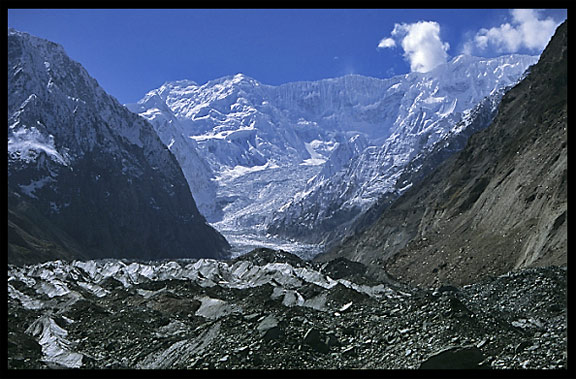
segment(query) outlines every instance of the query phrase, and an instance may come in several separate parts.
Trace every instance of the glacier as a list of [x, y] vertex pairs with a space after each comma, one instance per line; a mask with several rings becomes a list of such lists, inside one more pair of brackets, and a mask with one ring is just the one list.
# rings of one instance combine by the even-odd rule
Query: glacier
[[537, 56], [509, 55], [493, 58], [485, 58], [461, 55], [427, 73], [411, 73], [383, 79], [354, 75], [316, 81], [294, 82], [274, 86], [261, 83], [243, 74], [227, 76], [201, 84], [188, 80], [166, 82], [159, 88], [150, 91], [136, 104], [125, 105], [151, 122], [165, 144], [175, 153], [201, 211], [209, 222], [229, 239], [239, 254], [257, 246], [276, 246], [301, 255], [317, 254], [322, 239], [311, 237], [319, 225], [338, 221], [330, 218], [337, 212], [345, 218], [354, 217], [367, 209], [384, 194], [392, 190], [410, 161], [464, 126], [461, 122], [479, 102], [518, 81], [529, 66], [537, 61]]
[[[127, 293], [134, 293], [146, 299], [152, 298], [162, 292], [174, 296], [167, 287], [156, 289], [142, 289], [137, 286], [147, 283], [184, 281], [190, 285], [217, 290], [221, 288], [237, 290], [255, 289], [267, 285], [274, 286], [269, 297], [273, 300], [280, 299], [285, 307], [307, 307], [323, 312], [331, 312], [325, 292], [304, 300], [298, 291], [310, 284], [325, 290], [343, 287], [374, 298], [399, 299], [409, 295], [382, 283], [359, 284], [346, 278], [332, 278], [325, 269], [327, 265], [318, 266], [296, 261], [283, 251], [274, 253], [278, 261], [259, 262], [259, 259], [266, 259], [270, 252], [264, 251], [254, 251], [252, 259], [242, 260], [190, 259], [151, 261], [137, 261], [113, 259], [103, 259], [66, 262], [59, 260], [32, 265], [18, 266], [8, 265], [8, 290], [9, 302], [16, 301], [24, 310], [34, 310], [39, 315], [27, 328], [25, 333], [35, 338], [41, 346], [41, 361], [58, 368], [76, 368], [85, 367], [85, 360], [99, 359], [78, 349], [79, 339], [70, 340], [68, 328], [74, 323], [83, 321], [70, 319], [64, 314], [79, 304], [86, 303], [93, 298], [104, 298], [112, 295], [105, 287], [116, 281]], [[200, 301], [200, 306], [194, 311], [194, 315], [215, 321], [234, 313], [243, 314], [242, 306], [200, 293], [191, 300]], [[174, 330], [169, 327], [165, 327], [167, 335]]]

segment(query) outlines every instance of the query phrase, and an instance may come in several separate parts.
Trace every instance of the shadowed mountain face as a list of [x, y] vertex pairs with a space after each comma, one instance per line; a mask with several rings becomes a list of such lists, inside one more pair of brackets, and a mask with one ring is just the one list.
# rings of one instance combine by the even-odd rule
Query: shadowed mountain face
[[8, 261], [16, 264], [36, 262], [60, 258], [107, 258], [136, 257], [146, 259], [188, 257], [222, 257], [228, 245], [224, 238], [207, 224], [197, 209], [185, 179], [176, 161], [146, 121], [126, 109], [100, 87], [79, 64], [69, 59], [61, 46], [11, 29], [8, 38]]
[[377, 222], [360, 235], [349, 239], [344, 244], [317, 258], [321, 260], [344, 257], [383, 268], [398, 279], [427, 287], [441, 282], [470, 283], [483, 276], [497, 274], [527, 266], [565, 265], [567, 258], [567, 48], [567, 21], [558, 29], [537, 63], [526, 77], [503, 97], [497, 116], [490, 127], [472, 136], [464, 150], [452, 157], [424, 180], [411, 188], [391, 206], [383, 212]]

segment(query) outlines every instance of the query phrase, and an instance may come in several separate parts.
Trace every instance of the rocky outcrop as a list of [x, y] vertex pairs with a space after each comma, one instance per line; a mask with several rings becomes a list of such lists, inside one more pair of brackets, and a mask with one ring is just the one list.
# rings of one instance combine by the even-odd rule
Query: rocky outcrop
[[533, 266], [564, 265], [567, 260], [567, 191], [567, 22], [561, 25], [536, 64], [521, 82], [505, 94], [499, 107], [498, 114], [490, 127], [472, 136], [464, 150], [452, 157], [420, 183], [411, 188], [380, 215], [379, 220], [360, 235], [352, 238], [319, 259], [326, 260], [339, 256], [369, 264], [374, 269], [383, 268], [399, 280], [423, 286], [430, 286], [445, 282], [460, 284], [471, 283], [486, 275], [497, 275], [510, 270]]

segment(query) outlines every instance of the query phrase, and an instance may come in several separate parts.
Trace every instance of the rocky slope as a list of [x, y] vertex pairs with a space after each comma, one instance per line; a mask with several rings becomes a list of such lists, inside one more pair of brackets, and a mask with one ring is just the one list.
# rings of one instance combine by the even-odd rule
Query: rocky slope
[[54, 43], [11, 29], [8, 34], [8, 261], [12, 263], [29, 263], [59, 258], [136, 257], [143, 258], [180, 257], [222, 257], [228, 247], [226, 240], [205, 222], [204, 217], [199, 213], [178, 163], [160, 140], [149, 123], [126, 109], [100, 87], [78, 63], [69, 59], [62, 47]]
[[465, 287], [443, 286], [430, 291], [413, 289], [370, 278], [364, 265], [341, 259], [322, 264], [311, 263], [288, 253], [260, 249], [232, 261], [200, 260], [149, 262], [108, 260], [63, 262], [57, 261], [36, 265], [8, 268], [8, 369], [51, 368], [224, 369], [444, 369], [563, 369], [567, 368], [566, 270], [561, 268], [534, 268], [491, 278]]
[[565, 265], [567, 260], [567, 101], [567, 24], [563, 23], [559, 28], [537, 63], [526, 77], [503, 97], [496, 118], [490, 127], [472, 136], [464, 150], [451, 158], [419, 184], [414, 186], [382, 213], [376, 223], [359, 236], [352, 238], [320, 259], [344, 257], [383, 268], [401, 280], [419, 285], [428, 286], [442, 282], [471, 283], [486, 275], [497, 275], [509, 270], [532, 266]]

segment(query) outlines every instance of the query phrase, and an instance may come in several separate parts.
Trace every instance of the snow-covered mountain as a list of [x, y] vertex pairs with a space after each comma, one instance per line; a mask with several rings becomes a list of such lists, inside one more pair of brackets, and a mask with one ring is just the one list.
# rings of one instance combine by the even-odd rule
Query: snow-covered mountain
[[[489, 59], [461, 55], [428, 73], [412, 73], [387, 79], [379, 79], [354, 75], [311, 82], [296, 82], [275, 86], [266, 85], [241, 74], [217, 79], [201, 85], [185, 80], [167, 83], [155, 90], [150, 91], [141, 101], [128, 107], [151, 121], [166, 141], [188, 141], [211, 168], [217, 188], [217, 203], [224, 213], [218, 215], [218, 209], [209, 210], [205, 215], [221, 231], [257, 230], [263, 233], [268, 229], [294, 238], [294, 233], [283, 233], [278, 223], [302, 225], [313, 231], [318, 215], [309, 214], [310, 207], [321, 196], [323, 200], [320, 212], [330, 208], [345, 208], [354, 212], [365, 209], [392, 186], [404, 166], [421, 151], [432, 146], [441, 139], [484, 98], [516, 82], [537, 57], [516, 55]], [[187, 166], [176, 153], [186, 176], [198, 171], [194, 165]]]
[[[340, 225], [351, 225], [356, 218], [371, 207], [377, 200], [388, 193], [393, 193], [396, 197], [413, 183], [404, 183], [402, 187], [396, 184], [411, 161], [449, 136], [462, 132], [475, 118], [470, 116], [478, 103], [491, 96], [499, 99], [502, 95], [499, 90], [516, 82], [530, 64], [536, 61], [535, 57], [509, 56], [490, 60], [460, 55], [447, 64], [439, 67], [430, 73], [406, 75], [403, 81], [388, 88], [387, 98], [398, 99], [396, 120], [390, 128], [391, 134], [381, 145], [369, 146], [342, 165], [341, 158], [334, 154], [324, 166], [325, 170], [309, 181], [307, 187], [297, 194], [276, 212], [267, 230], [271, 233], [313, 243], [325, 243], [341, 234]], [[497, 101], [487, 101], [491, 106], [487, 107], [487, 113], [493, 113]], [[340, 170], [327, 169], [334, 165]]]
[[[358, 135], [361, 129], [365, 135], [385, 135], [387, 130], [379, 130], [386, 116], [372, 110], [379, 106], [377, 93], [384, 90], [379, 79], [352, 76], [317, 82], [292, 83], [277, 87], [264, 85], [242, 74], [238, 74], [198, 85], [190, 81], [179, 81], [164, 84], [161, 88], [151, 91], [137, 104], [126, 105], [132, 110], [149, 119], [160, 134], [172, 131], [172, 136], [165, 134], [164, 141], [182, 138], [194, 146], [210, 166], [215, 176], [213, 180], [218, 185], [216, 203], [223, 211], [200, 207], [207, 219], [234, 241], [244, 244], [250, 232], [263, 232], [273, 212], [304, 187], [309, 179], [315, 175], [336, 147], [348, 144], [350, 138]], [[186, 176], [201, 175], [195, 165], [187, 165], [176, 155]], [[282, 246], [289, 251], [291, 246]], [[191, 188], [196, 199], [195, 189]]]
[[137, 257], [141, 258], [182, 257], [221, 257], [228, 245], [224, 238], [208, 225], [198, 211], [178, 163], [148, 122], [129, 111], [104, 91], [79, 63], [72, 61], [58, 44], [10, 29], [8, 33], [8, 156], [9, 260], [18, 263], [59, 258], [84, 257]]
[[158, 96], [151, 95], [146, 100], [142, 106], [135, 109], [132, 105], [132, 110], [136, 111], [145, 107], [147, 110], [145, 117], [152, 122], [153, 126], [162, 141], [176, 157], [182, 169], [195, 200], [198, 208], [202, 214], [212, 218], [217, 217], [221, 217], [221, 210], [216, 205], [216, 184], [213, 180], [214, 176], [212, 169], [207, 163], [205, 159], [199, 156], [197, 151], [198, 147], [194, 140], [185, 137], [183, 131], [179, 130], [179, 122], [169, 109]]
[[[371, 115], [370, 105], [377, 101], [377, 92], [383, 90], [379, 80], [354, 76], [319, 82], [296, 83], [275, 87], [262, 84], [242, 74], [217, 79], [201, 85], [185, 80], [165, 84], [158, 89], [151, 91], [137, 104], [127, 104], [129, 108], [150, 120], [168, 146], [173, 138], [176, 142], [182, 137], [195, 147], [210, 166], [220, 187], [226, 187], [226, 183], [249, 173], [274, 170], [283, 167], [309, 166], [302, 185], [315, 173], [314, 167], [324, 163], [336, 145], [343, 143], [358, 130], [371, 130], [371, 135], [387, 134], [385, 130], [378, 130], [384, 123], [380, 114]], [[189, 165], [181, 159], [187, 155], [175, 153], [186, 176], [202, 175], [196, 167], [196, 159]], [[217, 210], [201, 205], [201, 209], [209, 220], [216, 221], [222, 219]], [[219, 194], [219, 202], [227, 205], [229, 198], [228, 194]], [[196, 190], [191, 188], [196, 199]]]
[[[347, 154], [343, 158], [335, 152], [325, 164], [321, 172], [310, 180], [306, 188], [275, 213], [274, 218], [267, 228], [269, 233], [312, 243], [321, 243], [327, 247], [355, 234], [374, 221], [373, 217], [379, 214], [407, 189], [429, 174], [440, 164], [454, 153], [464, 148], [467, 140], [472, 134], [489, 126], [495, 115], [502, 96], [509, 87], [505, 87], [495, 91], [481, 101], [473, 109], [465, 111], [462, 118], [448, 129], [443, 131], [441, 139], [431, 144], [416, 147], [416, 152], [403, 159], [399, 152], [392, 153], [388, 151], [397, 141], [386, 141], [382, 147], [371, 146], [354, 155]], [[393, 158], [393, 164], [388, 163]]]

